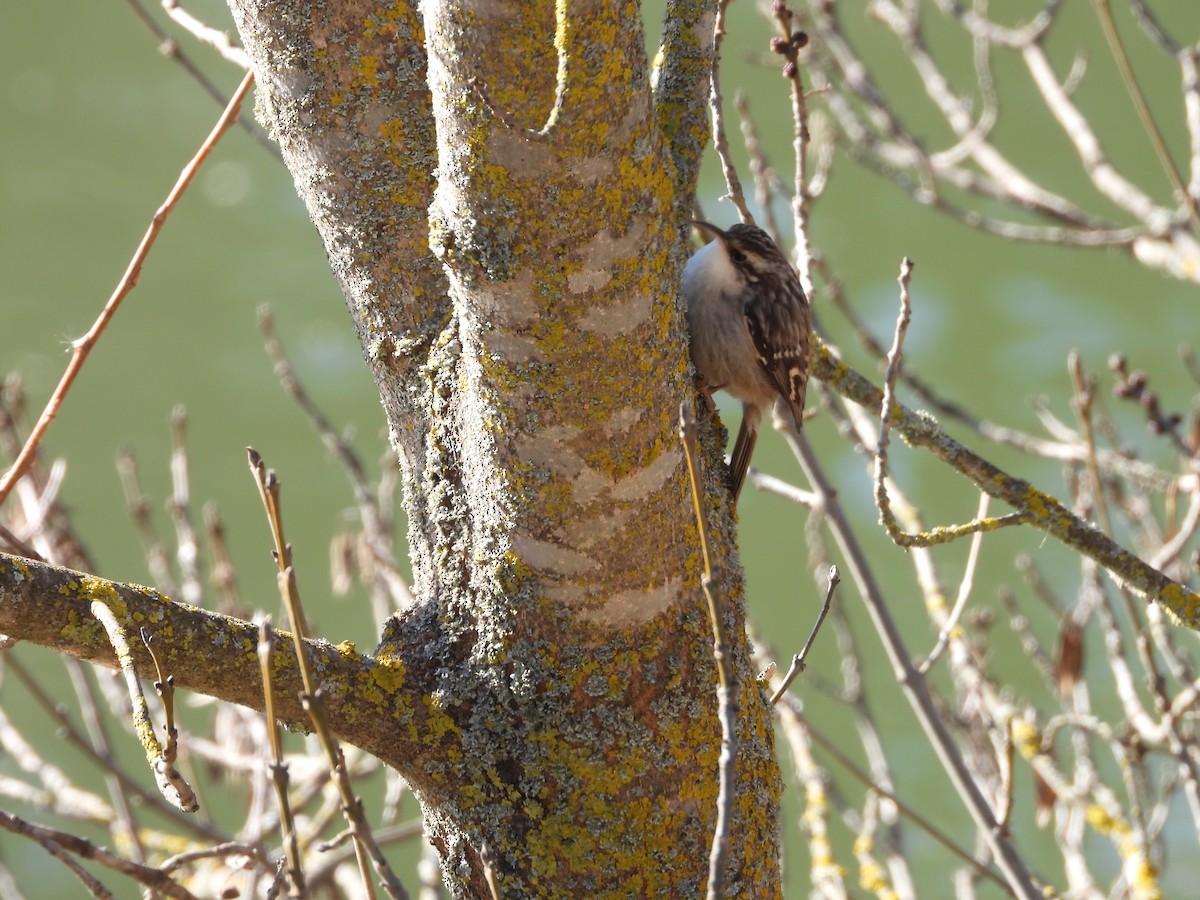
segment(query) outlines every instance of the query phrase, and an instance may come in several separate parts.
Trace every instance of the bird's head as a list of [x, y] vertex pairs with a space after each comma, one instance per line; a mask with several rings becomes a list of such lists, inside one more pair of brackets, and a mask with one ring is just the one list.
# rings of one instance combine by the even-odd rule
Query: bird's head
[[695, 228], [713, 238], [712, 242], [696, 254], [707, 257], [703, 260], [707, 278], [755, 285], [765, 278], [779, 277], [792, 271], [791, 266], [777, 245], [766, 232], [754, 225], [738, 223], [725, 230], [704, 221], [694, 221]]

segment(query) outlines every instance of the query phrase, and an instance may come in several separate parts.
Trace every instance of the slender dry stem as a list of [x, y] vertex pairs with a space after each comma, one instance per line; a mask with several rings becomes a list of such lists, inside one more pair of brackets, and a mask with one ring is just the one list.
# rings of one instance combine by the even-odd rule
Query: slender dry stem
[[172, 211], [215, 145], [236, 119], [243, 100], [253, 83], [253, 73], [248, 71], [212, 130], [197, 152], [184, 168], [162, 206], [155, 213], [149, 227], [112, 295], [87, 333], [72, 343], [72, 356], [56, 388], [16, 459], [0, 480], [0, 506], [4, 503], [15, 484], [22, 478], [32, 464], [39, 446], [87, 358], [125, 298], [136, 285], [146, 258]]
[[726, 864], [730, 837], [728, 824], [732, 821], [737, 750], [736, 731], [739, 699], [737, 683], [729, 668], [729, 644], [725, 630], [721, 598], [717, 587], [719, 570], [714, 567], [710, 549], [706, 517], [703, 510], [701, 482], [699, 470], [695, 419], [687, 405], [682, 405], [680, 411], [680, 436], [688, 469], [690, 488], [704, 562], [701, 583], [708, 605], [708, 613], [713, 634], [714, 654], [718, 677], [718, 714], [722, 729], [722, 742], [719, 760], [719, 784], [716, 822], [710, 851], [707, 897], [711, 900], [725, 896]]

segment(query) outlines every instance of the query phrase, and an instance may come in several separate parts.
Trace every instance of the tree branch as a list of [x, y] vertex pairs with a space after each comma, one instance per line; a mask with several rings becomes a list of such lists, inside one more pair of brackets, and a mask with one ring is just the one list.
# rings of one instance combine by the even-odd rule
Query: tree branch
[[[102, 600], [125, 630], [144, 628], [154, 635], [154, 644], [164, 670], [174, 673], [176, 686], [262, 711], [264, 703], [257, 656], [258, 628], [252, 623], [176, 602], [147, 587], [117, 582], [0, 552], [0, 632], [99, 665], [119, 667], [108, 635], [91, 613], [92, 601]], [[404, 666], [358, 653], [352, 645], [309, 639], [308, 646], [315, 679], [325, 693], [329, 723], [337, 735], [411, 775], [418, 750], [404, 739], [424, 716], [425, 705], [404, 699], [412, 684]], [[277, 716], [289, 727], [305, 730], [308, 719], [299, 698], [302, 687], [294, 650], [283, 631], [284, 639], [276, 644], [273, 658]], [[155, 662], [142, 642], [132, 642], [130, 651], [140, 672], [154, 672]]]
[[[1027, 523], [1049, 534], [1104, 566], [1120, 583], [1157, 602], [1191, 629], [1200, 628], [1200, 597], [1117, 544], [1101, 532], [1072, 513], [1056, 499], [1025, 481], [1009, 475], [949, 436], [930, 414], [895, 404], [891, 423], [910, 445], [923, 447], [969, 479], [991, 496], [1004, 501], [1026, 516]], [[869, 409], [881, 409], [884, 392], [832, 354], [822, 341], [817, 339], [811, 374], [842, 395]]]

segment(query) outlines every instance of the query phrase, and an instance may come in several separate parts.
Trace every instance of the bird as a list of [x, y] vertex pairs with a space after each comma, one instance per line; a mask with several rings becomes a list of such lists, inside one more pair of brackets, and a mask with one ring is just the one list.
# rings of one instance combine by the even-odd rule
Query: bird
[[781, 398], [797, 429], [802, 427], [808, 375], [812, 325], [811, 307], [796, 272], [774, 240], [758, 226], [736, 223], [726, 231], [707, 222], [695, 221], [696, 228], [714, 238], [691, 257], [683, 270], [682, 288], [689, 331], [691, 360], [707, 397], [721, 389], [742, 402], [742, 418], [729, 465], [729, 486], [735, 505], [743, 485], [764, 412]]

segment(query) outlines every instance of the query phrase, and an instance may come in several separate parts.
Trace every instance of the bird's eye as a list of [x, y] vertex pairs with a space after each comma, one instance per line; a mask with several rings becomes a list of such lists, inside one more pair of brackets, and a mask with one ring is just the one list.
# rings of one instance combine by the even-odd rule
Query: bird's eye
[[730, 256], [733, 261], [738, 263], [742, 263], [746, 261], [746, 255], [741, 251], [735, 248], [730, 248]]

